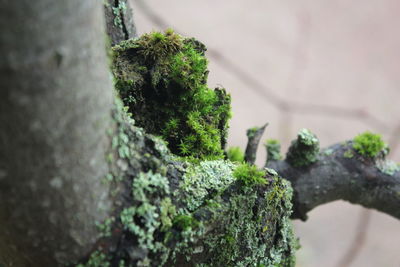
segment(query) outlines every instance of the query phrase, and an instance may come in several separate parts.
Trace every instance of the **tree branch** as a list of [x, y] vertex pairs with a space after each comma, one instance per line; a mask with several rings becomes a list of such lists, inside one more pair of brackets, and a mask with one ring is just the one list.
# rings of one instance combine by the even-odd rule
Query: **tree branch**
[[353, 147], [353, 141], [349, 141], [344, 143], [334, 145], [320, 152], [316, 157], [317, 161], [306, 165], [296, 167], [294, 163], [289, 163], [287, 159], [282, 161], [268, 161], [267, 167], [275, 169], [280, 175], [290, 181], [294, 190], [294, 212], [292, 217], [307, 220], [307, 212], [322, 204], [341, 199], [355, 204], [359, 204], [367, 208], [373, 208], [400, 219], [400, 174], [398, 165], [390, 161], [385, 160], [386, 153], [382, 150], [377, 156], [373, 158], [360, 155]]
[[265, 130], [265, 129], [268, 125], [268, 123], [267, 123], [261, 127], [254, 127], [247, 130], [248, 143], [247, 144], [245, 152], [245, 160], [247, 163], [254, 164], [256, 157], [257, 149], [261, 138]]
[[111, 44], [115, 45], [124, 40], [136, 37], [136, 29], [133, 18], [133, 13], [129, 1], [125, 0], [107, 0], [104, 6], [105, 15], [106, 21], [106, 29], [107, 33], [111, 40]]

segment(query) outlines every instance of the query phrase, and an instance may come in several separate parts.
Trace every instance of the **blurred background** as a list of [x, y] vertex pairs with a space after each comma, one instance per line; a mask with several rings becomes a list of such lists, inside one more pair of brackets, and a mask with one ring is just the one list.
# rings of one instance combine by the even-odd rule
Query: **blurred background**
[[[398, 31], [400, 24], [400, 0], [365, 1], [361, 0], [348, 1], [344, 0], [321, 1], [317, 0], [290, 1], [252, 0], [243, 1], [235, 0], [216, 1], [212, 0], [192, 1], [170, 0], [131, 0], [139, 34], [170, 27], [183, 35], [195, 37], [208, 46], [209, 70], [209, 87], [220, 85], [232, 94], [233, 114], [229, 138], [229, 146], [239, 146], [244, 150], [246, 143], [245, 129], [270, 122], [263, 139], [274, 138], [281, 140], [284, 152], [300, 128], [308, 128], [318, 136], [322, 147], [349, 139], [362, 132], [368, 130], [380, 133], [392, 148], [390, 158], [400, 162], [400, 35]], [[337, 201], [317, 208], [309, 213], [308, 222], [293, 221], [302, 246], [298, 253], [297, 266], [312, 267], [342, 267], [346, 266], [363, 267], [369, 266], [400, 267], [400, 221], [378, 212], [361, 208], [341, 201]], [[260, 146], [257, 164], [262, 166], [265, 160], [265, 150]]]

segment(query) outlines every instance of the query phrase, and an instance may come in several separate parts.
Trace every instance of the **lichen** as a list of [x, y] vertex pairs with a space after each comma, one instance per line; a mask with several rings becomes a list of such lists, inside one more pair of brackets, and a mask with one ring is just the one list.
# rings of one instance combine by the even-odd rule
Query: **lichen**
[[382, 141], [381, 135], [372, 133], [368, 131], [365, 132], [356, 136], [353, 140], [353, 148], [361, 155], [366, 157], [373, 158], [377, 156], [380, 152], [384, 152], [387, 146], [383, 140]]
[[98, 251], [94, 251], [90, 256], [89, 260], [84, 264], [79, 264], [75, 266], [78, 267], [110, 267], [111, 265], [109, 261], [109, 259], [106, 254], [103, 253]]
[[234, 165], [229, 162], [221, 160], [215, 161], [204, 161], [197, 164], [193, 164], [189, 167], [187, 169], [180, 184], [181, 193], [186, 205], [186, 206], [189, 211], [193, 211], [202, 205], [209, 198], [215, 193], [221, 192], [234, 182], [235, 178], [233, 174]]
[[264, 143], [267, 153], [267, 161], [277, 161], [282, 159], [282, 155], [280, 154], [281, 146], [279, 141], [275, 139], [268, 139], [267, 141], [266, 139], [265, 145]]
[[114, 25], [122, 29], [123, 27], [123, 16], [126, 12], [127, 9], [126, 4], [125, 2], [121, 0], [122, 1], [118, 1], [118, 6], [114, 7], [112, 7], [112, 9], [114, 16]]
[[236, 146], [234, 147], [230, 147], [227, 152], [227, 156], [229, 160], [233, 162], [237, 162], [240, 163], [244, 161], [244, 152], [239, 148], [241, 147]]
[[[295, 240], [290, 222], [292, 190], [288, 182], [282, 179], [272, 169], [258, 170], [256, 166], [224, 160], [224, 149], [228, 119], [230, 115], [230, 99], [224, 90], [210, 90], [205, 84], [207, 72], [204, 55], [205, 47], [196, 40], [181, 37], [170, 31], [163, 34], [150, 33], [146, 38], [125, 42], [114, 48], [114, 65], [115, 83], [124, 102], [117, 100], [113, 116], [117, 126], [108, 132], [112, 138], [111, 150], [105, 155], [110, 165], [110, 171], [105, 178], [105, 182], [119, 185], [115, 194], [117, 206], [114, 215], [98, 225], [103, 233], [98, 249], [79, 267], [168, 266], [294, 266]], [[181, 45], [173, 45], [171, 39]], [[172, 157], [170, 150], [178, 155]]]
[[353, 158], [354, 157], [353, 150], [349, 149], [347, 150], [343, 153], [343, 157], [348, 158]]
[[376, 163], [377, 168], [383, 173], [387, 175], [392, 176], [397, 172], [400, 171], [400, 166], [396, 163], [390, 160], [381, 160]]
[[133, 115], [137, 124], [148, 132], [162, 137], [167, 143], [171, 151], [180, 156], [195, 159], [220, 159], [224, 157], [223, 151], [226, 141], [228, 122], [231, 115], [230, 106], [230, 97], [223, 88], [211, 89], [207, 87], [208, 62], [204, 55], [206, 49], [204, 45], [194, 39], [184, 38], [168, 29], [165, 33], [155, 32], [144, 35], [138, 39], [125, 41], [113, 48], [114, 54], [113, 72], [116, 80], [116, 87], [129, 110]]
[[294, 266], [294, 253], [297, 248], [297, 242], [293, 235], [293, 230], [290, 221], [292, 191], [288, 182], [276, 176], [267, 175], [268, 184], [258, 184], [253, 186], [250, 190], [245, 190], [239, 194], [227, 189], [222, 197], [219, 206], [214, 212], [214, 220], [219, 222], [219, 227], [202, 242], [204, 245], [204, 250], [209, 251], [209, 258], [203, 262], [201, 266], [256, 266], [260, 265], [271, 266]]
[[292, 165], [296, 167], [301, 167], [310, 165], [318, 160], [319, 148], [319, 141], [315, 135], [307, 129], [303, 129], [299, 131], [296, 140], [292, 141], [291, 145], [288, 150], [286, 160]]

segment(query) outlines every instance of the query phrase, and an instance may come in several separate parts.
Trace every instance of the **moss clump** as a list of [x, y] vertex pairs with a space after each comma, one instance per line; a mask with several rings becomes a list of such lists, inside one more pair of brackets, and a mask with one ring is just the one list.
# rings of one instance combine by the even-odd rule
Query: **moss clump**
[[280, 160], [282, 159], [282, 155], [280, 154], [281, 146], [279, 141], [275, 139], [267, 139], [265, 143], [265, 147], [267, 151], [267, 161], [275, 161]]
[[303, 129], [299, 131], [296, 140], [292, 141], [291, 145], [288, 150], [286, 160], [292, 165], [296, 167], [301, 167], [309, 165], [317, 161], [319, 152], [319, 141], [315, 135], [307, 129]]
[[265, 176], [265, 171], [260, 170], [254, 165], [250, 165], [246, 163], [242, 163], [244, 164], [241, 164], [234, 170], [233, 175], [236, 179], [240, 181], [246, 186], [253, 186], [259, 184], [264, 184], [266, 183]]
[[382, 151], [387, 147], [387, 146], [383, 140], [381, 139], [381, 135], [377, 134], [374, 134], [368, 131], [365, 132], [356, 136], [353, 140], [353, 148], [360, 154], [366, 157], [374, 158], [375, 157]]
[[206, 49], [204, 45], [194, 39], [184, 38], [168, 29], [165, 33], [155, 32], [144, 35], [138, 39], [125, 41], [114, 48], [113, 72], [116, 80], [116, 87], [129, 110], [133, 115], [137, 125], [143, 128], [149, 133], [161, 136], [173, 153], [193, 159], [223, 159], [223, 150], [225, 146], [229, 119], [231, 115], [230, 106], [230, 97], [223, 88], [212, 89], [208, 88], [206, 83], [208, 74], [207, 66], [208, 62], [204, 55]]
[[227, 152], [227, 156], [230, 161], [234, 162], [238, 162], [240, 163], [244, 161], [244, 152], [239, 148], [241, 147], [236, 146], [234, 147], [230, 147]]
[[261, 127], [253, 127], [249, 129], [246, 131], [246, 134], [248, 138], [253, 138], [257, 132], [260, 128]]
[[173, 220], [173, 227], [177, 228], [179, 230], [183, 231], [187, 231], [189, 228], [194, 229], [198, 227], [199, 226], [199, 222], [194, 218], [190, 215], [182, 215], [184, 214], [176, 216]]

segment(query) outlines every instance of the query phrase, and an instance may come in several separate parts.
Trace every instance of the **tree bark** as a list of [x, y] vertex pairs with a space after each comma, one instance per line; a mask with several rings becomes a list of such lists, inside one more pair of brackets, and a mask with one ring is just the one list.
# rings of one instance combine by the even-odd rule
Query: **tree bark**
[[44, 0], [30, 0], [12, 1], [0, 0], [0, 21], [0, 84], [0, 229], [0, 263], [9, 266], [54, 266], [77, 260], [89, 252], [98, 235], [95, 221], [101, 221], [109, 214], [112, 204], [108, 196], [109, 186], [101, 184], [101, 179], [109, 172], [104, 155], [109, 145], [106, 129], [112, 127], [110, 113], [112, 98], [110, 75], [107, 71], [103, 11], [101, 2], [94, 0], [83, 1], [77, 0], [62, 1]]
[[133, 14], [131, 6], [129, 0], [106, 0], [104, 6], [105, 10], [106, 28], [107, 33], [111, 41], [111, 45], [115, 45], [124, 40], [136, 37], [136, 28], [133, 19]]
[[295, 167], [286, 160], [280, 161], [268, 161], [267, 166], [274, 169], [283, 177], [290, 181], [294, 190], [293, 206], [294, 206], [292, 218], [306, 220], [308, 212], [317, 206], [340, 199], [369, 208], [373, 208], [399, 219], [400, 219], [400, 171], [396, 164], [386, 160], [383, 153], [377, 158], [373, 159], [361, 156], [357, 152], [353, 150], [351, 141], [334, 145], [320, 152], [317, 161], [307, 166], [299, 167]]

